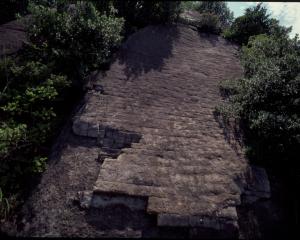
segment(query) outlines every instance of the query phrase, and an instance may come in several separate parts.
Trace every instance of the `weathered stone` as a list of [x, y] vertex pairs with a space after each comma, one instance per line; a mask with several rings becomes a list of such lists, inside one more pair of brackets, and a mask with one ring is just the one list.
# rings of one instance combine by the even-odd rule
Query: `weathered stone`
[[[95, 80], [106, 92], [101, 98], [92, 91], [87, 94], [87, 107], [77, 115], [78, 121], [88, 121], [90, 127], [99, 124], [98, 140], [102, 149], [123, 149], [118, 157], [103, 154], [102, 163], [98, 178], [94, 186], [95, 206], [104, 206], [111, 203], [128, 205], [130, 209], [136, 204], [134, 198], [148, 199], [144, 212], [157, 215], [157, 226], [203, 228], [225, 233], [229, 236], [236, 234], [238, 227], [238, 219], [236, 208], [241, 202], [241, 196], [245, 190], [257, 189], [251, 185], [247, 186], [249, 166], [240, 149], [234, 148], [226, 141], [219, 123], [213, 114], [215, 107], [221, 100], [218, 87], [219, 80], [241, 76], [242, 70], [236, 56], [236, 46], [230, 44], [217, 35], [201, 35], [189, 27], [180, 26], [156, 26], [148, 27], [131, 36], [123, 46], [117, 58], [105, 76]], [[75, 122], [75, 130], [80, 135], [84, 135], [85, 128]], [[250, 180], [255, 184], [261, 180]], [[113, 194], [108, 198], [104, 198], [108, 194]]]
[[99, 128], [98, 124], [92, 124], [88, 126], [87, 136], [90, 137], [97, 138], [99, 134]]
[[80, 207], [86, 209], [90, 207], [91, 205], [92, 200], [93, 196], [93, 192], [89, 191], [81, 191], [83, 192], [78, 192], [77, 195], [76, 200], [79, 201]]
[[0, 59], [5, 56], [12, 54], [14, 54], [22, 48], [23, 44], [26, 40], [25, 28], [24, 24], [23, 19], [21, 20], [17, 20], [4, 24], [0, 26]]
[[184, 216], [172, 214], [160, 214], [159, 213], [157, 222], [158, 226], [185, 226], [183, 227], [189, 226], [189, 216]]
[[72, 128], [74, 133], [78, 135], [84, 136], [88, 136], [88, 129], [89, 123], [79, 119], [75, 119], [75, 122], [74, 120]]

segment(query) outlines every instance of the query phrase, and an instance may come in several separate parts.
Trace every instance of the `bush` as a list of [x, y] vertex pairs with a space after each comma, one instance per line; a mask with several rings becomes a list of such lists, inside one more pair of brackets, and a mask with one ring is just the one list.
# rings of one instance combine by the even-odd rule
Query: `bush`
[[[200, 1], [196, 7], [195, 7], [197, 11], [199, 11], [202, 15], [203, 13], [205, 14], [209, 13], [218, 17], [218, 19], [220, 27], [225, 28], [231, 25], [231, 24], [233, 20], [233, 12], [227, 7], [227, 3], [220, 1], [221, 2], [213, 1]], [[212, 20], [212, 22], [216, 21], [217, 20]]]
[[20, 179], [33, 173], [41, 171], [45, 157], [41, 157], [46, 153], [41, 148], [49, 138], [53, 131], [56, 116], [55, 109], [57, 104], [62, 101], [61, 96], [70, 83], [65, 76], [52, 74], [49, 68], [45, 65], [39, 62], [29, 61], [30, 62], [15, 61], [11, 59], [4, 59], [0, 64], [1, 87], [0, 110], [1, 121], [0, 128], [0, 185], [3, 191], [13, 193], [19, 188]]
[[204, 13], [202, 14], [201, 14], [200, 18], [197, 22], [196, 25], [199, 31], [209, 33], [219, 34], [221, 31], [221, 27], [220, 22], [218, 16], [210, 13]]
[[55, 8], [32, 4], [29, 5], [29, 11], [32, 15], [31, 21], [29, 20], [27, 29], [28, 37], [31, 43], [31, 52], [33, 52], [38, 56], [40, 61], [45, 62], [52, 62], [56, 71], [61, 72], [75, 78], [83, 78], [89, 72], [108, 62], [112, 53], [120, 44], [122, 39], [121, 35], [124, 19], [117, 18], [112, 15], [101, 14], [93, 5], [91, 2], [78, 2], [72, 5], [60, 5], [60, 8]]
[[198, 1], [181, 1], [181, 6], [182, 10], [190, 10], [194, 11], [198, 9], [197, 8], [199, 7], [200, 2]]
[[223, 82], [220, 89], [228, 93], [228, 104], [222, 105], [218, 110], [225, 116], [240, 119], [245, 127], [245, 132], [246, 142], [249, 146], [248, 150], [249, 157], [258, 161], [275, 165], [283, 162], [295, 164], [295, 159], [299, 157], [300, 137], [300, 100], [299, 96], [300, 90], [300, 42], [297, 37], [290, 39], [285, 35], [269, 35], [264, 34], [256, 36], [252, 36], [249, 41], [248, 45], [243, 47], [241, 57], [245, 72], [245, 77], [238, 80], [231, 80]]
[[98, 11], [91, 2], [77, 1], [73, 4], [64, 0], [57, 1], [35, 0], [30, 2], [28, 11], [32, 14], [27, 23], [28, 44], [13, 58], [5, 58], [0, 61], [0, 187], [2, 198], [0, 202], [0, 218], [8, 216], [10, 206], [15, 206], [15, 198], [28, 188], [27, 184], [31, 177], [44, 171], [50, 144], [72, 106], [68, 102], [75, 99], [73, 86], [82, 86], [83, 79], [91, 71], [100, 67], [109, 62], [113, 52], [119, 45], [122, 39], [121, 33], [123, 25], [123, 19], [115, 17], [111, 8], [103, 14]]
[[175, 21], [178, 17], [181, 10], [180, 1], [166, 1], [132, 0], [126, 0], [122, 1], [114, 0], [113, 3], [114, 7], [118, 10], [118, 15], [125, 18], [127, 25], [133, 26], [139, 28], [143, 27], [150, 24], [158, 24]]
[[227, 28], [224, 32], [223, 36], [227, 39], [231, 40], [239, 44], [247, 44], [250, 37], [255, 35], [264, 34], [270, 34], [275, 27], [279, 28], [278, 21], [269, 18], [269, 14], [267, 14], [267, 8], [260, 3], [256, 6], [252, 7], [246, 9], [244, 15], [236, 18], [230, 28]]

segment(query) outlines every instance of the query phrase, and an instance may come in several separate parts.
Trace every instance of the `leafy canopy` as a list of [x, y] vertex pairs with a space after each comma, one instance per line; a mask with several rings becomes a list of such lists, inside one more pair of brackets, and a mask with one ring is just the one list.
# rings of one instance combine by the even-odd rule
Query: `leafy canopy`
[[72, 5], [66, 4], [61, 4], [59, 8], [55, 8], [29, 3], [29, 11], [32, 15], [31, 21], [29, 20], [27, 29], [28, 37], [32, 45], [30, 46], [40, 58], [41, 62], [52, 62], [55, 66], [56, 71], [63, 72], [69, 76], [78, 77], [82, 78], [89, 72], [108, 62], [113, 51], [118, 47], [121, 42], [122, 38], [121, 34], [124, 21], [122, 18], [117, 18], [113, 15], [101, 14], [91, 2], [87, 2], [79, 1]]
[[223, 28], [228, 26], [232, 23], [233, 19], [233, 13], [228, 7], [226, 2], [220, 1], [200, 1], [198, 6], [195, 8], [201, 13], [206, 13], [215, 14], [219, 19], [220, 23], [222, 27]]
[[222, 90], [227, 92], [228, 96], [228, 102], [219, 109], [225, 116], [229, 116], [240, 119], [245, 124], [246, 136], [251, 150], [250, 152], [256, 160], [265, 162], [288, 161], [290, 162], [296, 159], [299, 154], [300, 137], [300, 42], [297, 35], [294, 39], [288, 38], [285, 34], [281, 35], [275, 34], [270, 35], [264, 34], [250, 37], [248, 44], [242, 48], [241, 57], [242, 62], [245, 72], [244, 78], [236, 80], [231, 80], [223, 82], [221, 86]]
[[245, 14], [235, 19], [230, 28], [224, 29], [224, 37], [237, 43], [241, 45], [243, 44], [247, 44], [250, 37], [255, 35], [264, 34], [268, 34], [287, 35], [291, 29], [280, 26], [278, 20], [270, 18], [270, 16], [267, 12], [267, 8], [261, 3], [255, 6], [250, 7], [245, 10]]

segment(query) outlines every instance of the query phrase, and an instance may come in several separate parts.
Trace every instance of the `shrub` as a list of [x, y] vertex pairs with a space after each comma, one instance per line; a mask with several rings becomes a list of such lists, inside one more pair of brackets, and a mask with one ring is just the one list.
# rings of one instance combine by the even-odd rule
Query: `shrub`
[[23, 61], [19, 59], [5, 59], [0, 62], [1, 96], [0, 94], [0, 187], [6, 196], [6, 202], [0, 206], [0, 218], [6, 217], [9, 212], [5, 207], [10, 205], [14, 206], [15, 194], [26, 190], [26, 182], [31, 176], [44, 170], [48, 152], [44, 148], [47, 142], [55, 132], [56, 126], [56, 107], [63, 102], [62, 99], [64, 92], [70, 83], [65, 76], [52, 74], [48, 66], [42, 63], [34, 61]]
[[0, 189], [5, 197], [0, 202], [0, 219], [8, 214], [7, 206], [14, 206], [14, 197], [25, 190], [29, 179], [36, 174], [40, 173], [44, 170], [51, 140], [55, 135], [70, 107], [67, 103], [70, 99], [74, 89], [69, 87], [74, 85], [83, 86], [78, 84], [89, 72], [102, 66], [109, 61], [113, 52], [119, 45], [122, 39], [121, 34], [123, 23], [123, 19], [115, 17], [111, 8], [103, 14], [98, 11], [91, 2], [75, 1], [71, 5], [70, 1], [62, 0], [58, 1], [34, 0], [29, 3], [28, 11], [32, 14], [27, 20], [28, 43], [15, 58], [4, 58], [0, 62]]
[[29, 5], [29, 11], [33, 17], [29, 20], [27, 29], [28, 37], [31, 43], [31, 51], [38, 55], [41, 62], [50, 62], [54, 63], [56, 71], [64, 73], [75, 78], [83, 78], [89, 72], [108, 62], [114, 49], [118, 47], [122, 40], [121, 33], [123, 25], [123, 19], [117, 18], [112, 15], [101, 14], [94, 6], [91, 2], [84, 2], [80, 1], [72, 5], [65, 4], [60, 6], [60, 8], [55, 8], [32, 4]]
[[217, 34], [220, 33], [221, 29], [220, 22], [218, 16], [210, 13], [204, 13], [202, 14], [201, 14], [200, 18], [197, 22], [196, 24], [199, 31], [204, 32]]
[[181, 1], [181, 6], [182, 10], [197, 10], [197, 9], [199, 6], [200, 2], [198, 1]]
[[246, 9], [244, 15], [236, 18], [230, 28], [225, 29], [223, 35], [227, 39], [232, 40], [237, 43], [243, 45], [241, 44], [246, 44], [251, 36], [262, 34], [270, 34], [275, 27], [279, 28], [278, 21], [269, 18], [269, 14], [267, 14], [267, 8], [260, 3], [256, 6], [252, 7]]
[[164, 1], [132, 0], [126, 0], [122, 1], [114, 0], [113, 3], [114, 7], [118, 10], [118, 15], [125, 18], [127, 25], [133, 26], [139, 28], [143, 27], [150, 24], [158, 24], [175, 21], [180, 13], [181, 9], [180, 1]]
[[[220, 27], [224, 28], [229, 26], [232, 23], [233, 19], [233, 12], [227, 7], [227, 3], [220, 1], [219, 2], [215, 1], [200, 1], [196, 6], [196, 10], [200, 12], [201, 14], [205, 13], [209, 13], [217, 16], [219, 21]], [[213, 22], [217, 20], [212, 20]]]
[[243, 47], [241, 57], [245, 72], [245, 77], [241, 79], [225, 81], [221, 85], [221, 90], [226, 91], [228, 95], [228, 104], [223, 105], [219, 110], [225, 116], [231, 116], [241, 120], [245, 127], [245, 132], [246, 142], [250, 147], [249, 156], [258, 161], [276, 164], [284, 161], [295, 164], [295, 159], [299, 156], [300, 138], [300, 100], [299, 96], [300, 90], [300, 42], [297, 37], [290, 39], [284, 35], [269, 35], [264, 34], [256, 36], [252, 36], [249, 41], [248, 45]]

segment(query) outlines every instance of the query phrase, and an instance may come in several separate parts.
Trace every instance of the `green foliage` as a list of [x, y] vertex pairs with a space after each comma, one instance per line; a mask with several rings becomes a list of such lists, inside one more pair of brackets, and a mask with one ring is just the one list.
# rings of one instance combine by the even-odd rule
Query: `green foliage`
[[118, 47], [122, 40], [121, 33], [124, 22], [122, 18], [117, 18], [112, 15], [101, 14], [94, 6], [91, 2], [87, 2], [79, 1], [72, 5], [65, 4], [61, 4], [59, 8], [54, 8], [41, 5], [29, 4], [29, 11], [33, 16], [29, 20], [27, 29], [28, 37], [31, 43], [31, 51], [35, 50], [35, 52], [40, 58], [42, 62], [50, 62], [54, 63], [55, 70], [66, 74], [75, 78], [83, 78], [89, 72], [108, 62], [113, 51]]
[[118, 10], [118, 15], [124, 17], [128, 25], [133, 26], [140, 28], [150, 24], [157, 24], [175, 21], [177, 19], [181, 9], [180, 1], [166, 1], [132, 0], [126, 0], [122, 1], [114, 0], [113, 3], [114, 7]]
[[181, 1], [181, 6], [182, 10], [191, 10], [193, 11], [198, 9], [200, 4], [200, 2], [198, 1]]
[[21, 58], [17, 59], [3, 59], [0, 63], [1, 88], [0, 103], [0, 169], [0, 186], [3, 191], [13, 193], [19, 191], [22, 184], [21, 179], [36, 173], [40, 172], [44, 169], [46, 157], [41, 156], [46, 153], [41, 149], [44, 143], [48, 140], [54, 125], [54, 121], [56, 118], [56, 111], [57, 105], [63, 101], [62, 97], [65, 89], [69, 87], [70, 83], [65, 76], [52, 74], [48, 66], [40, 62], [25, 60]]
[[205, 32], [210, 33], [219, 34], [221, 30], [221, 25], [219, 19], [220, 18], [216, 15], [211, 13], [202, 13], [199, 20], [198, 20], [196, 24], [199, 31], [201, 32]]
[[32, 162], [33, 163], [31, 168], [34, 173], [41, 173], [45, 171], [46, 167], [46, 165], [47, 157], [36, 156], [36, 158], [35, 156]]
[[249, 43], [242, 48], [241, 58], [246, 76], [242, 79], [225, 81], [221, 85], [221, 89], [227, 96], [228, 103], [218, 108], [224, 116], [237, 118], [241, 120], [245, 127], [245, 132], [250, 151], [247, 152], [257, 161], [271, 162], [275, 164], [276, 160], [280, 162], [285, 161], [292, 163], [296, 163], [295, 159], [299, 156], [300, 138], [300, 66], [300, 42], [297, 37], [293, 39], [288, 38], [286, 32], [280, 35], [278, 32], [271, 35], [263, 34], [250, 37]]
[[100, 68], [109, 61], [113, 52], [119, 45], [122, 39], [122, 29], [124, 20], [114, 16], [115, 9], [110, 5], [107, 11], [99, 12], [91, 2], [58, 0], [60, 1], [31, 0], [28, 10], [31, 15], [27, 20], [27, 26], [28, 42], [15, 58], [5, 58], [0, 61], [0, 183], [1, 195], [7, 196], [0, 201], [0, 218], [6, 217], [9, 212], [8, 207], [14, 206], [14, 197], [27, 187], [26, 182], [30, 177], [43, 172], [45, 168], [51, 140], [57, 130], [61, 120], [67, 112], [65, 108], [70, 106], [66, 105], [75, 89], [74, 86], [81, 87], [85, 76], [95, 69]]
[[0, 155], [1, 159], [8, 157], [10, 153], [19, 148], [20, 143], [25, 141], [26, 137], [25, 132], [26, 134], [26, 127], [28, 127], [24, 124], [19, 124], [2, 122], [1, 124], [0, 131]]
[[[201, 1], [195, 6], [196, 10], [200, 12], [202, 14], [206, 14], [210, 13], [212, 15], [216, 15], [218, 18], [219, 23], [222, 28], [228, 27], [232, 22], [233, 20], [233, 13], [228, 7], [226, 2], [218, 1]], [[212, 21], [211, 25], [216, 25], [215, 21], [216, 23], [215, 17], [209, 17], [211, 18], [206, 17], [206, 18], [211, 20]]]
[[224, 30], [223, 35], [226, 39], [231, 40], [239, 44], [247, 44], [250, 37], [261, 34], [270, 34], [279, 36], [286, 35], [290, 32], [291, 28], [287, 28], [280, 26], [278, 20], [270, 18], [270, 16], [267, 12], [267, 8], [260, 3], [256, 6], [245, 9], [245, 14], [235, 19], [232, 25]]

